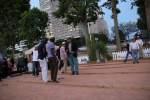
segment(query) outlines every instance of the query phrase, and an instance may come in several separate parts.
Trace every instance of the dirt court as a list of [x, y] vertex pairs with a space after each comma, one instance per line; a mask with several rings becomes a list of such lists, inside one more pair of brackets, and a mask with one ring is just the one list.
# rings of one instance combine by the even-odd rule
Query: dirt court
[[57, 76], [60, 78], [60, 83], [53, 83], [51, 82], [47, 83], [43, 83], [40, 77], [34, 77], [30, 74], [26, 74], [18, 76], [5, 79], [1, 82], [0, 83], [0, 100], [150, 100], [150, 60], [143, 60], [138, 64], [133, 64], [129, 60], [129, 62], [125, 64], [122, 62], [111, 62], [98, 64], [94, 64], [80, 65], [80, 75], [76, 76], [71, 75], [69, 70], [68, 69], [68, 73], [61, 75]]

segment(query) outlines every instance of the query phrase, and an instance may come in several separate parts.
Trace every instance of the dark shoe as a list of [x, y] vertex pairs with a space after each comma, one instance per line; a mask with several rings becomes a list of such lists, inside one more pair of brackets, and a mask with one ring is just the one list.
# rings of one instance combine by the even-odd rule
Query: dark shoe
[[79, 72], [75, 72], [75, 75], [79, 75]]
[[73, 70], [72, 75], [75, 75], [75, 72]]
[[55, 80], [52, 82], [57, 83], [61, 83], [59, 81]]

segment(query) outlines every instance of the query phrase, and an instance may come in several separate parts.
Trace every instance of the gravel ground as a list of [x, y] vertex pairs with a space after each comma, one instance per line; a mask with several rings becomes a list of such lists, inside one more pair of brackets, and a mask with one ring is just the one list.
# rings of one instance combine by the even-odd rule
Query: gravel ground
[[76, 76], [72, 76], [70, 73], [69, 68], [67, 73], [62, 75], [59, 75], [60, 81], [60, 83], [51, 83], [53, 82], [46, 83], [42, 82], [41, 78], [39, 77], [34, 77], [30, 74], [26, 74], [14, 77], [10, 77], [0, 82], [0, 100], [150, 100], [150, 60], [143, 60], [138, 64], [132, 64], [131, 60], [129, 62], [125, 64], [121, 62], [111, 62], [99, 64], [94, 64], [80, 65], [80, 75]]

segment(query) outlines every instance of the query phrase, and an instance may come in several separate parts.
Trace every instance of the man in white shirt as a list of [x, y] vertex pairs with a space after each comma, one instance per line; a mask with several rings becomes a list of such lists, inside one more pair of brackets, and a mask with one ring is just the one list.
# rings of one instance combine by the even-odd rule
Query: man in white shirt
[[138, 58], [139, 60], [138, 55], [139, 49], [139, 45], [136, 41], [136, 39], [132, 39], [132, 43], [131, 41], [129, 49], [132, 53], [133, 63], [136, 64], [134, 63], [139, 63]]
[[143, 45], [143, 41], [142, 40], [138, 35], [136, 41], [138, 43], [139, 47], [138, 58], [143, 58], [143, 51], [142, 49]]

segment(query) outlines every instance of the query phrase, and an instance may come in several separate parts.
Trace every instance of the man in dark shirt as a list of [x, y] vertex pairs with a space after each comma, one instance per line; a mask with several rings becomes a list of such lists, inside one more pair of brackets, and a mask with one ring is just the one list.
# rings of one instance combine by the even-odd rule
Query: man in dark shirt
[[129, 53], [132, 57], [132, 53], [129, 49], [130, 46], [129, 43], [127, 43], [126, 48], [127, 51], [125, 60], [123, 61], [126, 63], [128, 59]]
[[66, 51], [67, 51], [69, 63], [71, 67], [72, 75], [78, 75], [79, 73], [79, 67], [78, 69], [79, 66], [77, 57], [78, 53], [78, 47], [75, 41], [73, 41], [70, 37], [68, 40], [68, 46]]

